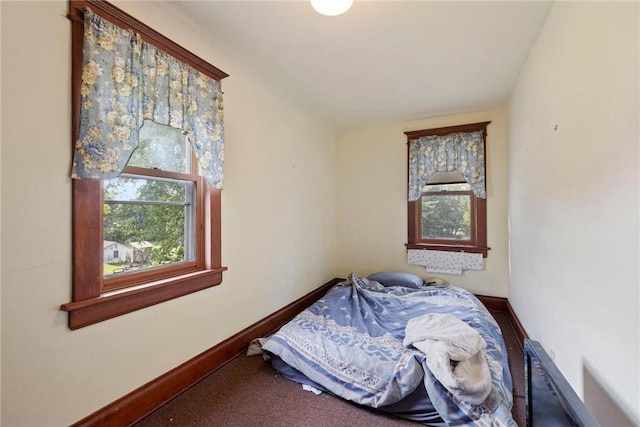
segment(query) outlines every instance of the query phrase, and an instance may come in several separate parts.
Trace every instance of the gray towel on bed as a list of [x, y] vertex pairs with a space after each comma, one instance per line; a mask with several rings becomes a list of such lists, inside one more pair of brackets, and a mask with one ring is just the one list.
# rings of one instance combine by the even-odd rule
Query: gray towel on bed
[[406, 348], [412, 346], [423, 352], [426, 356], [426, 363], [430, 371], [441, 384], [454, 395], [464, 401], [474, 405], [481, 404], [490, 394], [492, 387], [491, 377], [485, 355], [486, 343], [477, 331], [451, 314], [430, 313], [426, 315], [411, 319], [406, 326], [403, 344]]

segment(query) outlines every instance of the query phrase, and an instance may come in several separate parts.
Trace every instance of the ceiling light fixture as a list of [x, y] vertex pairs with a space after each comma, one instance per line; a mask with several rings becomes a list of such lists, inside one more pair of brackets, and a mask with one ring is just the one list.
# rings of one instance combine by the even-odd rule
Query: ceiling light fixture
[[317, 12], [323, 15], [330, 16], [336, 16], [341, 14], [347, 11], [353, 5], [353, 0], [310, 0], [313, 7]]

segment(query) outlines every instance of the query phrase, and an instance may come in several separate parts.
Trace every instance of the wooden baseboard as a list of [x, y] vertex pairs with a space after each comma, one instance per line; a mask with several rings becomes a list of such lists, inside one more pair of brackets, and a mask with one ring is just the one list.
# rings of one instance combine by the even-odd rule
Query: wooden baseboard
[[529, 337], [515, 313], [508, 299], [504, 298], [480, 295], [475, 295], [485, 306], [488, 310], [501, 311], [506, 313], [513, 329], [521, 349], [524, 350], [524, 340]]
[[268, 335], [290, 320], [321, 297], [333, 286], [343, 280], [335, 278], [271, 315], [259, 321], [215, 346], [97, 411], [72, 425], [72, 427], [107, 426], [130, 426], [146, 416], [229, 362], [239, 355], [246, 351], [248, 345], [253, 339]]
[[489, 310], [508, 312], [507, 306], [508, 302], [506, 298], [497, 297], [481, 295], [475, 295], [485, 306]]
[[507, 299], [507, 313], [510, 319], [512, 325], [516, 334], [519, 343], [522, 347], [524, 352], [524, 340], [529, 338], [529, 337], [525, 330], [523, 326], [516, 315], [514, 310]]

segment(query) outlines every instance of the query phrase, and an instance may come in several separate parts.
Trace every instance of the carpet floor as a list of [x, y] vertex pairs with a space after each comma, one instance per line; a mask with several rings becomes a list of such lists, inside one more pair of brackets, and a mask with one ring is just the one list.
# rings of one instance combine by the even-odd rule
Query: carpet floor
[[[249, 357], [242, 354], [137, 423], [135, 427], [202, 426], [223, 426], [320, 427], [349, 426], [353, 427], [400, 426], [415, 427], [421, 424], [356, 405], [326, 393], [318, 395], [302, 390], [301, 386], [278, 375], [270, 365], [257, 356]], [[502, 312], [492, 312], [502, 330], [509, 355], [509, 362], [514, 382], [514, 397], [513, 416], [518, 426], [525, 427], [523, 353], [507, 314]]]

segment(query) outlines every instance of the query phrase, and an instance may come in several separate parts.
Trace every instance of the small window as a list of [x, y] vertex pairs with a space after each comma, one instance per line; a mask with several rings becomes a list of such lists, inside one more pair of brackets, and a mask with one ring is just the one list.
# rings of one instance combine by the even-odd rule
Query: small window
[[425, 185], [422, 195], [420, 207], [421, 211], [420, 219], [420, 241], [443, 241], [448, 243], [471, 242], [471, 219], [474, 214], [471, 210], [472, 205], [471, 200], [472, 192], [469, 183], [434, 183]]
[[[434, 172], [424, 186], [420, 195], [416, 200], [408, 202], [408, 249], [423, 249], [482, 253], [485, 258], [488, 252], [486, 229], [486, 200], [477, 196], [462, 174], [456, 171]], [[458, 132], [472, 132], [482, 130], [486, 132], [486, 123], [407, 132], [408, 141], [427, 136], [444, 136]]]

